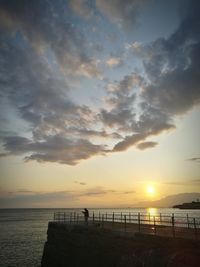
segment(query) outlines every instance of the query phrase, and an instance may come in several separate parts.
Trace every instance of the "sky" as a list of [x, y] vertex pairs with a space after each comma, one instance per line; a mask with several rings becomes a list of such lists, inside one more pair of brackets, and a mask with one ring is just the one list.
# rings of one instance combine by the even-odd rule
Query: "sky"
[[0, 0], [0, 182], [0, 208], [34, 207], [131, 207], [145, 201], [155, 201], [172, 195], [200, 193], [200, 22], [200, 2], [196, 0], [63, 0]]

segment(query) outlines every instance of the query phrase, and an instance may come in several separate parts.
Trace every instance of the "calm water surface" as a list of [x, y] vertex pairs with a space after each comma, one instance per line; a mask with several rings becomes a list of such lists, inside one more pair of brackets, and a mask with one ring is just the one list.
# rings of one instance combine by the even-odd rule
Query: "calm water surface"
[[[44, 244], [46, 240], [46, 234], [47, 230], [48, 222], [52, 220], [54, 212], [59, 211], [73, 211], [69, 209], [4, 209], [0, 210], [0, 267], [39, 267], [41, 261]], [[190, 217], [200, 217], [200, 211], [185, 210], [163, 209], [157, 209], [152, 211], [158, 213], [165, 213], [169, 214], [176, 213], [182, 214], [184, 217], [188, 212]], [[105, 209], [100, 209], [101, 212], [145, 212], [149, 212], [149, 209]], [[74, 211], [81, 211], [79, 208]], [[97, 209], [93, 211], [100, 212]]]

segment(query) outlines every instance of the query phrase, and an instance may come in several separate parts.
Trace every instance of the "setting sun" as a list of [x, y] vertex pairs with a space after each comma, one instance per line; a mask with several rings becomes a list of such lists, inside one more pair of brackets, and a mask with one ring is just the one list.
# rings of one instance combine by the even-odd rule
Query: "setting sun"
[[148, 195], [152, 196], [155, 195], [155, 188], [151, 185], [147, 187], [147, 191]]

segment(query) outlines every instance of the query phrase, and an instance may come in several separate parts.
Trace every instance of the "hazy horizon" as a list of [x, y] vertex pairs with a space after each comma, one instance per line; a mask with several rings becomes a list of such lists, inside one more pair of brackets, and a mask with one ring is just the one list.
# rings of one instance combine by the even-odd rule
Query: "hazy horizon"
[[[200, 2], [196, 0], [177, 0], [173, 1], [155, 0], [128, 0], [124, 1], [116, 0], [0, 0], [0, 187], [0, 207], [80, 207], [130, 206], [145, 203], [167, 202], [178, 200], [178, 195], [182, 194], [182, 199], [192, 199], [192, 195], [200, 194], [200, 34]], [[174, 200], [169, 197], [177, 195]]]
[[[26, 209], [30, 208], [36, 209], [40, 208], [45, 209], [77, 209], [82, 208], [86, 206], [91, 209], [93, 208], [96, 209], [100, 208], [101, 209], [120, 209], [120, 208], [124, 209], [129, 208], [129, 209], [146, 208], [144, 209], [153, 208], [171, 208], [175, 205], [184, 203], [186, 202], [199, 201], [200, 197], [200, 193], [194, 192], [192, 193], [183, 193], [175, 195], [169, 195], [160, 199], [152, 201], [151, 200], [147, 201], [142, 201], [134, 203], [131, 203], [129, 206], [125, 204], [123, 204], [116, 206], [111, 205], [113, 204], [109, 204], [102, 206], [90, 206], [81, 204], [78, 206], [73, 206], [69, 205], [61, 206], [55, 206], [52, 204], [53, 206], [47, 204], [47, 206], [41, 206], [37, 207], [37, 205], [31, 204], [34, 206], [30, 206], [30, 203], [28, 199], [28, 197], [26, 201], [14, 198], [9, 201], [7, 199], [6, 202], [1, 202], [1, 206], [0, 209], [15, 209], [19, 208]], [[23, 203], [28, 201], [27, 206], [22, 206], [24, 205]]]

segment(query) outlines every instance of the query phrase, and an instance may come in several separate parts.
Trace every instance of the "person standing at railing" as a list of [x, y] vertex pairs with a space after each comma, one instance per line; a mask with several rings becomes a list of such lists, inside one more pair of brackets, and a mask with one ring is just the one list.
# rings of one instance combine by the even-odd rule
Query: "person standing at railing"
[[85, 208], [84, 211], [81, 212], [84, 214], [84, 217], [86, 225], [88, 224], [89, 212], [87, 208]]

